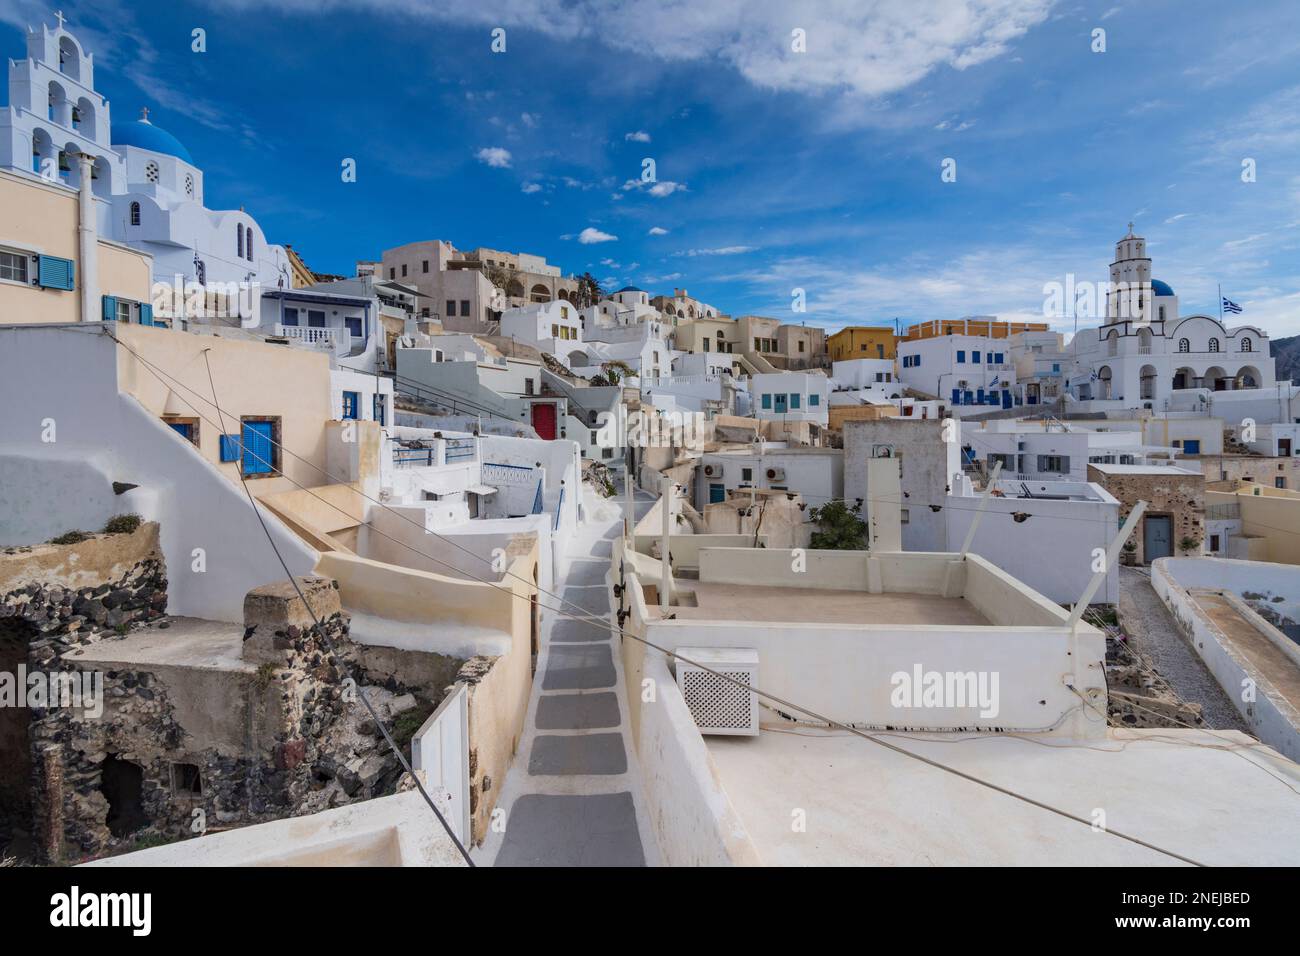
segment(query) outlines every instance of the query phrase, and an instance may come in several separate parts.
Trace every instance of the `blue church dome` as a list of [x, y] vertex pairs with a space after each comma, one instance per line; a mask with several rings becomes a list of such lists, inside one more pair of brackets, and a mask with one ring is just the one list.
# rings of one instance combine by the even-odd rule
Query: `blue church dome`
[[111, 141], [113, 146], [131, 146], [177, 157], [192, 166], [195, 164], [189, 152], [176, 137], [151, 123], [145, 116], [138, 120], [121, 126], [114, 124], [112, 128]]
[[1172, 288], [1166, 282], [1156, 279], [1151, 279], [1151, 285], [1154, 296], [1172, 296], [1175, 294]]

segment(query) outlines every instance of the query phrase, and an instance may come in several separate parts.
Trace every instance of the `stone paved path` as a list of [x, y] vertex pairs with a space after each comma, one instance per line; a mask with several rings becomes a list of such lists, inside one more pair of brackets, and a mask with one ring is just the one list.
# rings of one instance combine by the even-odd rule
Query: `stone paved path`
[[1148, 569], [1120, 566], [1120, 613], [1121, 627], [1132, 639], [1136, 648], [1150, 659], [1156, 670], [1169, 681], [1170, 686], [1184, 701], [1200, 704], [1207, 728], [1240, 730], [1249, 733], [1239, 714], [1217, 681], [1184, 637], [1172, 615], [1152, 586]]
[[[627, 712], [619, 646], [611, 630], [563, 618], [545, 609], [538, 665], [520, 747], [496, 806], [506, 811], [504, 832], [491, 832], [474, 855], [479, 864], [503, 866], [639, 866], [657, 863], [626, 719]], [[556, 589], [565, 602], [562, 613], [579, 614], [572, 604], [606, 620], [610, 614], [610, 596], [605, 581], [612, 541], [621, 531], [621, 520], [586, 526], [579, 532], [570, 569]], [[653, 497], [639, 493], [635, 504], [639, 518], [653, 504]], [[555, 599], [542, 598], [543, 606], [556, 604]]]

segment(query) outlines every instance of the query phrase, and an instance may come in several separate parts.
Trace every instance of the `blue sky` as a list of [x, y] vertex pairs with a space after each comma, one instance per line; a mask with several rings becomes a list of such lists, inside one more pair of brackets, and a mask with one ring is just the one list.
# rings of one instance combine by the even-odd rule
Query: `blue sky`
[[[732, 314], [756, 313], [828, 326], [991, 314], [1041, 318], [1044, 283], [1104, 279], [1111, 252], [1130, 218], [1148, 239], [1155, 272], [1181, 295], [1182, 312], [1216, 311], [1216, 283], [1247, 310], [1241, 318], [1278, 335], [1300, 332], [1300, 9], [1292, 0], [1235, 4], [1181, 0], [1083, 4], [1028, 0], [981, 0], [976, 8], [950, 0], [779, 2], [480, 2], [454, 11], [424, 0], [214, 0], [207, 2], [67, 2], [68, 26], [96, 53], [97, 82], [120, 124], [148, 104], [153, 120], [182, 139], [205, 171], [209, 206], [248, 208], [275, 242], [292, 243], [316, 270], [347, 273], [388, 246], [430, 238], [541, 254], [564, 269], [664, 293], [678, 286]], [[52, 19], [53, 7], [24, 0], [0, 0], [0, 38], [7, 56], [22, 56], [21, 24]], [[659, 189], [637, 186], [646, 157], [655, 160]], [[191, 52], [191, 29], [206, 30], [207, 53]], [[357, 183], [343, 183], [339, 163], [357, 160]], [[807, 313], [791, 312], [792, 289], [806, 290]], [[506, 29], [506, 52], [491, 52], [492, 29]], [[939, 178], [945, 157], [957, 160], [956, 183]], [[1257, 181], [1241, 182], [1241, 162], [1255, 159]], [[790, 50], [795, 27], [806, 33], [806, 53]], [[1095, 28], [1106, 30], [1106, 52], [1091, 52]]]

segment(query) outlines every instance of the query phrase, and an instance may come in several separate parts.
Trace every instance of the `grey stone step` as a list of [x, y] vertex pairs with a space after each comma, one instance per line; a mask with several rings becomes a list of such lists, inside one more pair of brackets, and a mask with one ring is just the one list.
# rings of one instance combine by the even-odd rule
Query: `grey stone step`
[[539, 697], [535, 725], [540, 730], [578, 730], [617, 727], [620, 722], [620, 711], [617, 695], [612, 692], [560, 694]]
[[495, 862], [496, 866], [644, 866], [645, 858], [637, 826], [633, 799], [629, 791], [614, 794], [561, 796], [533, 794], [519, 797], [510, 809], [504, 840]]
[[609, 775], [625, 773], [628, 765], [622, 735], [615, 732], [574, 735], [537, 735], [534, 740], [529, 763], [529, 775]]
[[574, 606], [580, 607], [587, 613], [599, 615], [608, 615], [610, 608], [610, 597], [607, 589], [602, 583], [600, 586], [578, 587], [570, 586], [565, 588], [561, 594], [562, 600], [560, 609], [566, 613], [577, 613]]
[[548, 663], [543, 679], [543, 690], [580, 690], [613, 687], [617, 681], [610, 644], [599, 644], [551, 644], [548, 653]]
[[550, 638], [551, 642], [568, 643], [575, 643], [608, 641], [612, 633], [610, 625], [581, 619], [562, 619], [555, 622], [550, 632]]

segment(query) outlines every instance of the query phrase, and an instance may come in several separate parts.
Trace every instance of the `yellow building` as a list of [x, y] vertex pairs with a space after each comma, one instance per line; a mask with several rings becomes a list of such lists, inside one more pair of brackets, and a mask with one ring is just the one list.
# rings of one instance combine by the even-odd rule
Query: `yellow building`
[[[101, 237], [95, 242], [95, 266], [88, 271], [79, 251], [79, 195], [75, 188], [0, 169], [0, 303], [0, 324], [70, 323], [124, 318], [138, 322], [152, 317], [152, 256]], [[97, 288], [93, 289], [92, 314], [82, 316], [82, 284], [89, 271]]]
[[892, 327], [884, 327], [849, 326], [827, 337], [827, 349], [831, 361], [845, 361], [855, 359], [892, 359], [896, 358], [895, 345], [896, 336]]
[[1011, 335], [1023, 332], [1042, 332], [1049, 331], [1049, 323], [1011, 322], [998, 320], [988, 317], [968, 317], [954, 320], [933, 320], [913, 325], [908, 328], [904, 337], [909, 340], [925, 339], [946, 335], [962, 335], [983, 336], [993, 338], [1006, 338]]

